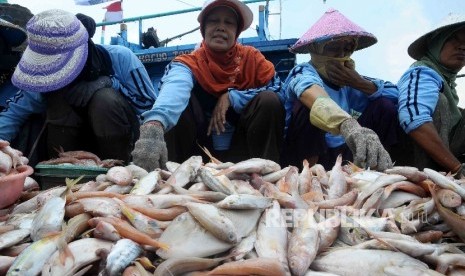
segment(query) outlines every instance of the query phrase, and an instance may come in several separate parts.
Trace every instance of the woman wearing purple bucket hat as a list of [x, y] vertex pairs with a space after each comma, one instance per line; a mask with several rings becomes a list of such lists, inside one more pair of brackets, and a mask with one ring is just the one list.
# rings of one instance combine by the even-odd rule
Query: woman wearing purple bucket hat
[[272, 63], [266, 59], [257, 49], [237, 43], [237, 39], [241, 32], [247, 29], [252, 22], [253, 14], [249, 7], [238, 0], [208, 0], [204, 5], [198, 17], [203, 40], [199, 48], [189, 54], [177, 56], [167, 67], [160, 83], [159, 95], [152, 109], [144, 113], [145, 121], [140, 130], [141, 134], [133, 152], [134, 163], [148, 170], [165, 166], [167, 160], [183, 162], [193, 155], [202, 155], [199, 145], [206, 146], [219, 160], [235, 162], [254, 157], [260, 157], [278, 162], [284, 127], [284, 111], [279, 99], [278, 93], [281, 83]]
[[465, 177], [465, 169], [463, 164], [465, 151], [465, 111], [458, 107], [459, 98], [457, 94], [455, 81], [458, 73], [465, 65], [465, 15], [449, 14], [433, 30], [428, 32], [417, 39], [408, 47], [408, 54], [417, 61], [402, 75], [398, 83], [399, 91], [399, 118], [401, 126], [412, 140], [414, 145], [408, 155], [414, 157], [412, 164], [419, 168], [431, 168], [455, 174], [456, 178]]
[[360, 75], [355, 69], [355, 63], [350, 57], [353, 52], [374, 45], [377, 40], [373, 34], [367, 32], [334, 9], [330, 9], [292, 46], [291, 51], [297, 53], [310, 53], [311, 61], [297, 65], [290, 71], [281, 91], [286, 111], [286, 135], [282, 163], [301, 167], [305, 158], [311, 163], [319, 163], [329, 169], [333, 166], [337, 156], [341, 153], [344, 160], [353, 160], [356, 165], [382, 171], [393, 166], [391, 158], [386, 148], [397, 143], [397, 134], [398, 124], [396, 110], [398, 91], [395, 85], [389, 82]]
[[155, 100], [155, 90], [144, 66], [131, 50], [122, 46], [94, 44], [88, 35], [95, 30], [95, 23], [90, 17], [80, 14], [76, 16], [66, 11], [53, 9], [42, 12], [31, 18], [27, 24], [28, 45], [12, 77], [13, 84], [21, 89], [10, 101], [6, 109], [0, 113], [0, 139], [11, 141], [18, 133], [21, 127], [31, 114], [46, 112], [48, 158], [57, 156], [56, 150], [62, 148], [66, 151], [79, 150], [91, 151], [103, 159], [118, 159], [129, 163], [134, 143], [137, 138], [140, 124], [138, 116], [144, 111], [150, 109]]

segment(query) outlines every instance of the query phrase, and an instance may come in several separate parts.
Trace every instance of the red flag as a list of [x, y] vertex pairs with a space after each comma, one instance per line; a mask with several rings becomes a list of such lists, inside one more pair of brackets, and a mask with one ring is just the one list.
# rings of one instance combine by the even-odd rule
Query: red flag
[[121, 21], [123, 18], [122, 1], [118, 1], [111, 4], [106, 7], [103, 8], [107, 10], [107, 12], [105, 13], [105, 17], [104, 21], [106, 22], [110, 22]]

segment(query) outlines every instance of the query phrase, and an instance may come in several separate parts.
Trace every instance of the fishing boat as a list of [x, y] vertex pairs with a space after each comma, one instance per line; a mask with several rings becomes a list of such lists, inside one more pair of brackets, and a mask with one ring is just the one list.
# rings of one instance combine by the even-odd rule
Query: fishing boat
[[[197, 47], [195, 43], [170, 46], [166, 46], [167, 43], [177, 38], [194, 31], [198, 30], [198, 27], [184, 33], [160, 42], [160, 47], [147, 47], [143, 42], [143, 35], [142, 24], [143, 20], [199, 11], [202, 8], [192, 8], [177, 11], [127, 18], [120, 21], [97, 23], [97, 26], [102, 26], [120, 24], [120, 32], [117, 36], [112, 36], [110, 40], [110, 45], [122, 45], [131, 49], [145, 65], [155, 87], [156, 87], [163, 74], [165, 66], [174, 58], [178, 55], [192, 52]], [[265, 5], [259, 5], [258, 16], [258, 24], [256, 27], [256, 35], [252, 37], [238, 38], [239, 43], [246, 45], [253, 46], [263, 53], [265, 57], [275, 65], [275, 70], [283, 81], [289, 72], [296, 64], [296, 55], [287, 50], [297, 41], [297, 38], [277, 39], [271, 39], [268, 27], [269, 9], [269, 1], [259, 0], [249, 0], [242, 3], [249, 4], [259, 2], [266, 2]], [[126, 23], [131, 22], [139, 22], [139, 41], [136, 43], [128, 41], [128, 31]]]

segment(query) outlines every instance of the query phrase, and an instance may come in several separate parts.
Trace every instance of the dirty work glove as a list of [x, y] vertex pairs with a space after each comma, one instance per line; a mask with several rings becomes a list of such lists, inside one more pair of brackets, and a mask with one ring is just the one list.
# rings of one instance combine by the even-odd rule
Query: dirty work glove
[[82, 107], [86, 106], [96, 91], [97, 91], [103, 88], [108, 88], [112, 86], [112, 82], [110, 76], [99, 76], [96, 80], [92, 81], [80, 81], [69, 87], [65, 92], [66, 93], [64, 97], [69, 104], [76, 107]]
[[340, 108], [338, 104], [328, 97], [318, 97], [314, 102], [311, 108], [310, 113], [310, 120], [311, 124], [327, 132], [329, 132], [335, 135], [340, 135], [340, 125], [351, 116], [341, 108]]
[[354, 157], [354, 162], [357, 166], [366, 167], [383, 171], [392, 167], [392, 162], [390, 156], [384, 148], [375, 132], [369, 128], [361, 127], [355, 119], [350, 118], [342, 122], [340, 129], [341, 134], [345, 139], [346, 143], [352, 152]]
[[133, 163], [138, 166], [141, 167], [150, 172], [157, 168], [164, 168], [167, 161], [167, 149], [166, 144], [164, 140], [164, 131], [163, 127], [157, 124], [151, 123], [144, 123], [140, 128], [140, 136], [138, 140], [135, 144], [135, 147], [131, 154], [133, 158]]

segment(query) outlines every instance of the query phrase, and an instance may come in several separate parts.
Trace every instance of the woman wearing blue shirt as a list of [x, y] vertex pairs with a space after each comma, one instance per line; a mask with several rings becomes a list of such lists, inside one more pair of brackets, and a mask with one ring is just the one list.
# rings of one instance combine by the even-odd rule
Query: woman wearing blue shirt
[[260, 51], [255, 48], [237, 43], [238, 35], [249, 27], [253, 19], [253, 13], [245, 4], [237, 0], [215, 0], [206, 2], [198, 17], [203, 40], [199, 48], [188, 54], [178, 56], [168, 65], [160, 83], [159, 95], [152, 109], [144, 113], [144, 122], [140, 130], [141, 134], [132, 154], [134, 163], [149, 170], [165, 166], [166, 161], [183, 162], [191, 156], [201, 154], [199, 144], [208, 148], [219, 160], [236, 162], [255, 157], [260, 157], [278, 162], [283, 137], [284, 121], [284, 111], [279, 99], [278, 93], [281, 83], [272, 63], [266, 59]]
[[50, 158], [57, 156], [56, 150], [61, 148], [65, 151], [80, 150], [90, 151], [96, 154], [102, 159], [119, 159], [129, 163], [134, 143], [138, 136], [140, 114], [151, 107], [155, 100], [155, 90], [144, 66], [131, 50], [122, 46], [107, 46], [95, 45], [90, 39], [95, 31], [95, 23], [92, 18], [81, 14], [76, 15], [60, 10], [47, 10], [36, 15], [27, 23], [28, 44], [12, 77], [13, 84], [21, 90], [10, 99], [7, 108], [0, 113], [0, 139], [10, 141], [15, 138], [23, 124], [31, 114], [46, 112], [47, 146]]
[[355, 69], [355, 63], [350, 57], [354, 51], [376, 44], [376, 38], [348, 19], [336, 10], [330, 9], [297, 41], [290, 51], [298, 53], [310, 53], [311, 61], [295, 66], [285, 81], [281, 94], [285, 105], [286, 115], [286, 137], [282, 163], [301, 167], [304, 158], [313, 163], [319, 163], [329, 169], [334, 165], [337, 155], [342, 154], [345, 160], [353, 160], [356, 165], [366, 168], [384, 170], [392, 166], [390, 155], [385, 149], [397, 143], [397, 133], [398, 125], [396, 109], [398, 90], [394, 84], [377, 79], [361, 76]]
[[436, 28], [415, 40], [408, 48], [408, 54], [417, 61], [403, 74], [398, 83], [399, 91], [399, 118], [401, 126], [413, 141], [413, 165], [421, 169], [426, 167], [453, 173], [458, 179], [465, 174], [463, 166], [465, 149], [465, 129], [464, 110], [458, 107], [459, 98], [457, 94], [455, 81], [458, 73], [465, 65], [465, 15], [449, 14]]

